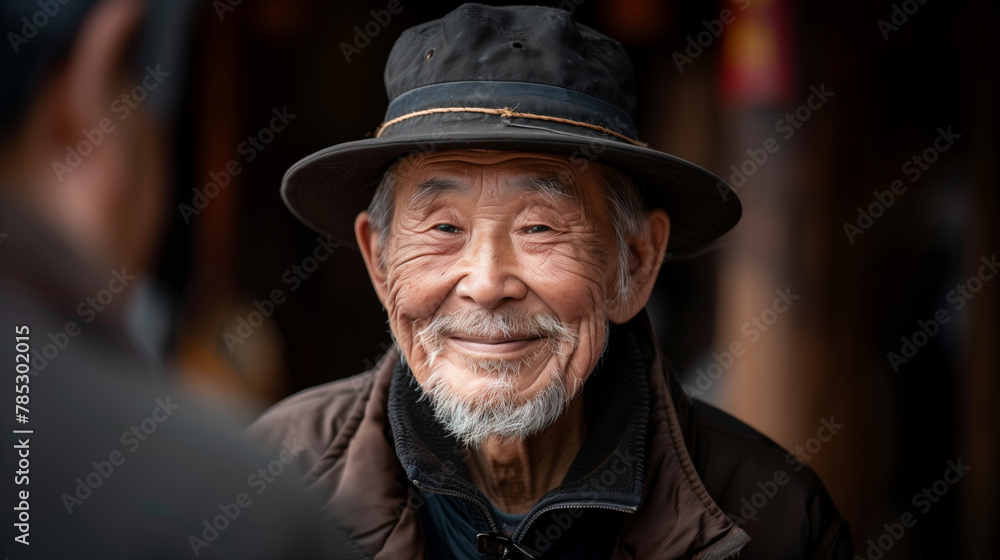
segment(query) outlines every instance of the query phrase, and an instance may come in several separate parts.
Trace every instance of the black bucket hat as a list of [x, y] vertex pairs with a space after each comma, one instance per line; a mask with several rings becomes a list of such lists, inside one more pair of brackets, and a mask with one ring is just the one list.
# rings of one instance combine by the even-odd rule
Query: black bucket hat
[[390, 105], [373, 138], [338, 144], [311, 155], [294, 164], [284, 176], [281, 193], [290, 210], [308, 226], [350, 247], [356, 247], [353, 229], [355, 216], [369, 205], [379, 180], [390, 165], [406, 154], [454, 149], [518, 150], [568, 156], [581, 170], [593, 160], [627, 173], [636, 183], [648, 207], [664, 207], [672, 218], [668, 252], [675, 256], [694, 253], [735, 226], [743, 209], [734, 191], [719, 178], [692, 163], [649, 148], [639, 141], [631, 115], [634, 104], [634, 76], [630, 60], [619, 43], [573, 20], [568, 12], [554, 8], [519, 6], [501, 8], [466, 3], [444, 17], [406, 30], [394, 45], [384, 75]]

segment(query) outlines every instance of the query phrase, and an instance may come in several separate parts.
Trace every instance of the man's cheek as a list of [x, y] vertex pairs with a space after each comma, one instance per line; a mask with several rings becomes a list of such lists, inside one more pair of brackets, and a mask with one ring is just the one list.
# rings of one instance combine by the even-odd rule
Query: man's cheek
[[552, 267], [554, 268], [537, 274], [535, 282], [542, 297], [545, 301], [560, 317], [565, 322], [574, 322], [575, 319], [588, 316], [596, 311], [605, 312], [607, 304], [606, 290], [603, 282], [589, 271], [576, 269]]
[[596, 361], [603, 348], [607, 333], [606, 326], [606, 320], [601, 316], [595, 314], [581, 322], [578, 344], [578, 351], [581, 357], [587, 361]]
[[387, 281], [389, 291], [387, 299], [388, 304], [414, 319], [419, 319], [434, 312], [449, 291], [448, 284], [449, 280], [447, 268], [426, 259], [414, 261], [391, 268]]

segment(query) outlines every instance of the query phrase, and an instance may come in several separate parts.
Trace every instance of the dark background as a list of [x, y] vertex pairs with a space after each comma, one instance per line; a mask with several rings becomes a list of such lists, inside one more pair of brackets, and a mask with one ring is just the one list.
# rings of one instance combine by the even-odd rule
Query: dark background
[[[999, 396], [997, 339], [1000, 302], [996, 280], [990, 280], [958, 311], [946, 297], [998, 252], [996, 7], [988, 2], [831, 2], [794, 4], [775, 0], [724, 4], [621, 0], [564, 0], [561, 4], [583, 22], [621, 41], [633, 56], [639, 87], [636, 119], [642, 138], [656, 148], [690, 160], [726, 179], [770, 136], [782, 146], [737, 189], [745, 206], [744, 219], [716, 248], [697, 259], [666, 263], [649, 306], [663, 346], [681, 378], [702, 397], [743, 419], [788, 448], [805, 445], [830, 416], [845, 427], [808, 458], [852, 526], [859, 555], [905, 512], [913, 512], [918, 523], [893, 543], [885, 558], [996, 558], [1000, 523], [996, 400]], [[177, 122], [178, 204], [192, 204], [192, 193], [235, 158], [244, 170], [188, 224], [176, 208], [157, 274], [184, 309], [171, 347], [186, 380], [212, 391], [253, 398], [261, 409], [293, 392], [369, 369], [391, 341], [383, 312], [357, 253], [340, 248], [293, 292], [281, 276], [314, 252], [317, 236], [292, 218], [277, 193], [285, 169], [319, 148], [369, 135], [380, 122], [387, 103], [381, 75], [393, 42], [405, 28], [442, 16], [460, 3], [405, 1], [383, 26], [372, 13], [387, 10], [386, 0], [346, 3], [297, 0], [245, 0], [236, 6], [205, 2], [200, 10], [183, 115]], [[229, 352], [223, 338], [277, 287], [288, 296], [263, 327]], [[859, 206], [867, 208], [899, 178], [907, 187], [865, 233], [849, 241], [843, 223], [857, 224]], [[297, 115], [250, 163], [238, 151], [239, 144], [266, 125], [277, 107]], [[906, 363], [892, 367], [889, 357], [942, 307], [951, 319]], [[924, 514], [911, 499], [958, 461], [972, 469]], [[800, 298], [752, 343], [742, 325], [772, 305], [776, 291], [788, 288]], [[941, 127], [961, 137], [913, 182], [903, 163], [931, 146]], [[786, 140], [775, 132], [777, 121], [800, 106], [821, 86], [834, 93]], [[697, 385], [699, 375], [736, 340], [748, 349], [706, 387]], [[343, 49], [371, 22], [377, 33], [347, 59]], [[736, 16], [717, 36], [705, 34], [726, 8]], [[886, 39], [878, 23], [913, 11]], [[678, 68], [678, 55], [691, 58]]]

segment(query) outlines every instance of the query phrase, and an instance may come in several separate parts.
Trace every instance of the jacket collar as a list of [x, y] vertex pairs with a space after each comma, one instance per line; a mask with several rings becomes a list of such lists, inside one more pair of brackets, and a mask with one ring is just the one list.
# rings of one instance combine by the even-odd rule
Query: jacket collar
[[689, 400], [674, 377], [668, 371], [668, 365], [657, 344], [647, 313], [643, 310], [630, 324], [643, 361], [647, 366], [651, 402], [650, 421], [650, 445], [646, 463], [647, 473], [645, 482], [644, 507], [638, 514], [627, 519], [622, 531], [622, 550], [616, 558], [692, 558], [698, 560], [719, 560], [733, 557], [749, 543], [750, 536], [731, 521], [713, 500], [704, 486], [688, 451], [688, 446], [695, 434], [695, 425]]

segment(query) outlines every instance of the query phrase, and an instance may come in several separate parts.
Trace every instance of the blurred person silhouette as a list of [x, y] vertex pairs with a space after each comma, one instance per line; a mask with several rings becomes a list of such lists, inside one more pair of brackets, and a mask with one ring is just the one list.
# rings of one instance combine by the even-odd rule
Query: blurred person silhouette
[[169, 139], [182, 75], [182, 54], [193, 2], [117, 0], [9, 0], [0, 5], [6, 43], [0, 50], [0, 333], [0, 363], [4, 363], [3, 401], [10, 407], [5, 421], [3, 555], [10, 558], [336, 558], [346, 553], [328, 523], [317, 520], [315, 505], [299, 493], [293, 476], [281, 475], [295, 467], [302, 446], [291, 437], [280, 452], [266, 453], [239, 438], [242, 418], [191, 397], [164, 378], [158, 359], [128, 332], [129, 301], [152, 257], [164, 225], [170, 175]]

